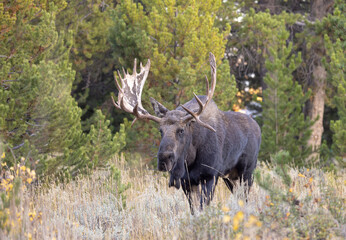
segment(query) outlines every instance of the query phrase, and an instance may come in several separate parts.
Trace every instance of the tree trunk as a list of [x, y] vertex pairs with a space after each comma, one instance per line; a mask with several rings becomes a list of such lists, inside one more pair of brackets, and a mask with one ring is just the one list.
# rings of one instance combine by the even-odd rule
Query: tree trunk
[[[313, 151], [309, 159], [310, 161], [319, 160], [319, 150], [322, 141], [323, 127], [324, 106], [325, 102], [326, 72], [326, 71], [321, 62], [321, 60], [325, 52], [324, 47], [321, 40], [320, 42], [310, 50], [315, 51], [315, 53], [311, 55], [313, 56], [312, 62], [314, 63], [313, 66], [311, 79], [311, 83], [310, 87], [312, 91], [312, 100], [311, 98], [308, 109], [308, 116], [313, 120], [317, 120], [311, 128], [312, 132], [308, 144], [312, 147]], [[322, 18], [326, 16], [330, 8], [334, 1], [330, 0], [315, 0], [311, 2], [311, 19], [315, 21], [316, 20], [322, 20]]]
[[323, 66], [319, 65], [314, 67], [313, 74], [313, 84], [312, 88], [313, 94], [311, 101], [310, 99], [309, 117], [313, 120], [317, 119], [313, 126], [311, 128], [312, 132], [309, 140], [308, 141], [308, 145], [312, 147], [313, 152], [309, 159], [310, 161], [319, 160], [319, 150], [321, 143], [323, 131], [323, 117], [324, 113], [325, 95], [325, 90], [326, 72]]

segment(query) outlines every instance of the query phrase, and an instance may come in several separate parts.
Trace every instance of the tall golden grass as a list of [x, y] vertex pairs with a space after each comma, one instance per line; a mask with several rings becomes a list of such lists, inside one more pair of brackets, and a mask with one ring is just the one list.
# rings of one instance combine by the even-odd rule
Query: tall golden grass
[[202, 211], [191, 216], [187, 201], [181, 189], [168, 188], [168, 178], [165, 174], [145, 168], [132, 170], [123, 158], [115, 158], [112, 163], [121, 171], [121, 182], [125, 185], [130, 183], [130, 187], [122, 193], [118, 191], [121, 186], [112, 176], [113, 172], [108, 169], [99, 169], [89, 176], [82, 176], [75, 180], [67, 183], [32, 186], [32, 184], [25, 188], [21, 187], [7, 210], [8, 218], [5, 225], [0, 228], [0, 239], [345, 239], [346, 235], [345, 214], [345, 200], [346, 178], [344, 172], [335, 173], [325, 173], [317, 169], [311, 169], [299, 170], [291, 168], [288, 173], [292, 179], [292, 186], [286, 186], [275, 172], [264, 166], [259, 166], [257, 171], [264, 175], [268, 175], [275, 184], [274, 188], [287, 193], [287, 196], [296, 196], [294, 201], [277, 199], [261, 188], [255, 182], [252, 188], [247, 203], [244, 199], [244, 190], [242, 186], [238, 186], [232, 195], [223, 182], [219, 180], [214, 199], [211, 204]]

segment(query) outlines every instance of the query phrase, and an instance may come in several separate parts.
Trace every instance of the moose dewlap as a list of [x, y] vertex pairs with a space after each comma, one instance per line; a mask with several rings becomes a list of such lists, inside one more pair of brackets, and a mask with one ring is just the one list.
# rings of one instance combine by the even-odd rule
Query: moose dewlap
[[150, 59], [144, 67], [140, 63], [140, 73], [136, 72], [136, 59], [134, 63], [133, 75], [124, 72], [124, 78], [118, 71], [121, 85], [115, 77], [116, 85], [119, 91], [117, 104], [112, 97], [114, 106], [136, 116], [134, 122], [138, 119], [148, 119], [159, 123], [161, 138], [158, 154], [158, 170], [170, 172], [169, 186], [175, 186], [178, 190], [181, 186], [189, 202], [192, 214], [196, 206], [202, 209], [204, 204], [209, 204], [212, 199], [219, 176], [223, 179], [228, 188], [232, 191], [236, 180], [244, 181], [249, 190], [252, 184], [252, 174], [256, 166], [261, 139], [261, 132], [257, 123], [250, 117], [244, 114], [230, 111], [221, 111], [212, 99], [216, 84], [216, 64], [215, 57], [211, 52], [209, 58], [211, 69], [211, 88], [207, 79], [207, 96], [200, 96], [194, 95], [193, 99], [173, 110], [168, 109], [151, 97], [150, 99], [156, 115], [155, 117], [143, 108], [141, 101], [142, 90], [150, 69]]

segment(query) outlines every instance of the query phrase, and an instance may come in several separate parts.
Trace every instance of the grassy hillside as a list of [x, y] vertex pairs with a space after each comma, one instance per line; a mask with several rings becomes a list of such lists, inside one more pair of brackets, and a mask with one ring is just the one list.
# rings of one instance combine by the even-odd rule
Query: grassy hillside
[[[7, 185], [2, 182], [2, 189], [13, 182], [12, 189], [6, 192], [11, 195], [9, 207], [0, 212], [0, 219], [5, 216], [9, 217], [1, 222], [0, 239], [344, 239], [346, 235], [345, 215], [346, 183], [345, 173], [325, 173], [317, 169], [306, 169], [302, 172], [291, 168], [288, 173], [292, 180], [292, 185], [286, 186], [275, 172], [264, 166], [259, 166], [258, 170], [267, 183], [272, 183], [271, 190], [264, 191], [255, 180], [248, 202], [244, 202], [243, 186], [239, 186], [232, 196], [221, 180], [217, 186], [216, 195], [211, 206], [193, 216], [190, 213], [187, 201], [182, 191], [167, 187], [168, 179], [164, 174], [148, 169], [132, 170], [123, 159], [114, 159], [113, 163], [116, 168], [100, 169], [89, 177], [81, 177], [75, 181], [63, 184], [40, 185], [33, 188], [32, 184], [28, 184], [29, 174], [27, 169], [20, 168], [7, 171], [8, 176], [21, 175], [16, 178], [8, 177]], [[20, 183], [14, 179], [21, 179]]]

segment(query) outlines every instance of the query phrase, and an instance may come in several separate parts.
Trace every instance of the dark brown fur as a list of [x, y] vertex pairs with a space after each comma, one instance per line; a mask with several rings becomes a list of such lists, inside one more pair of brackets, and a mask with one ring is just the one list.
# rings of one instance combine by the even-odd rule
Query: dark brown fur
[[[162, 105], [155, 100], [151, 99], [152, 104], [156, 114], [162, 118], [160, 125], [160, 130], [162, 137], [158, 153], [158, 169], [162, 171], [169, 171], [170, 175], [169, 186], [175, 186], [178, 190], [181, 186], [189, 201], [193, 213], [193, 195], [196, 195], [201, 209], [204, 203], [209, 204], [213, 197], [215, 187], [219, 177], [223, 178], [226, 184], [232, 192], [235, 180], [244, 181], [250, 189], [252, 182], [252, 173], [256, 166], [261, 139], [261, 133], [258, 124], [250, 117], [244, 114], [230, 111], [224, 112], [218, 109], [214, 101], [211, 101], [201, 115], [201, 120], [214, 128], [216, 133], [200, 125], [192, 120], [186, 123], [179, 120], [188, 114], [182, 107], [169, 111]], [[193, 99], [183, 105], [190, 110], [195, 110], [199, 107], [195, 99]], [[198, 96], [205, 103], [206, 96]]]
[[170, 111], [154, 99], [150, 99], [157, 117], [150, 114], [143, 108], [141, 101], [142, 90], [150, 68], [150, 59], [144, 67], [140, 63], [140, 73], [137, 74], [135, 58], [133, 71], [131, 75], [123, 69], [123, 76], [118, 72], [120, 82], [115, 78], [115, 83], [118, 89], [118, 101], [112, 100], [115, 107], [135, 115], [134, 123], [138, 119], [146, 119], [154, 121], [160, 124], [160, 130], [162, 137], [158, 153], [158, 170], [163, 171], [169, 171], [170, 175], [169, 186], [175, 186], [178, 190], [181, 186], [189, 201], [192, 213], [195, 205], [201, 208], [212, 200], [215, 188], [219, 178], [223, 178], [229, 189], [233, 191], [234, 181], [240, 179], [250, 188], [252, 184], [252, 173], [256, 166], [261, 139], [261, 133], [258, 124], [250, 117], [241, 113], [220, 111], [212, 99], [216, 84], [216, 60], [213, 54], [209, 52], [209, 60], [211, 68], [211, 87], [206, 77], [207, 89], [207, 96], [197, 97], [174, 110]]

